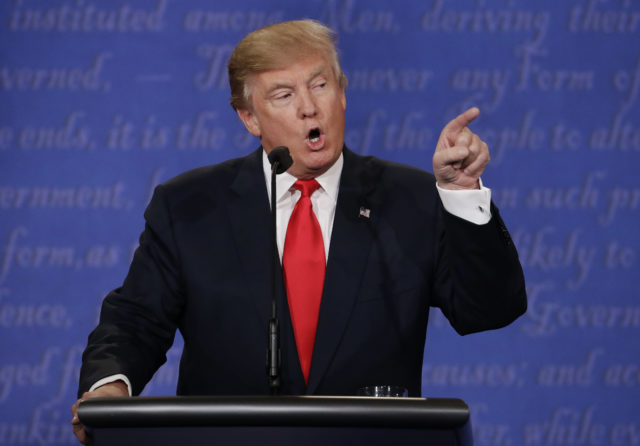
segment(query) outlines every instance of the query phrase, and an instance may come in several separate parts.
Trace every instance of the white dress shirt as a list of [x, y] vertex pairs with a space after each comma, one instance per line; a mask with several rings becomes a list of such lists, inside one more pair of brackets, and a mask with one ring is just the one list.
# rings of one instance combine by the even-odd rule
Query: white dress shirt
[[[342, 154], [330, 169], [323, 174], [315, 178], [320, 186], [311, 196], [312, 207], [321, 229], [325, 248], [325, 260], [328, 260], [329, 247], [337, 201], [340, 177], [344, 162]], [[302, 193], [292, 186], [298, 179], [287, 172], [285, 172], [276, 176], [276, 212], [277, 242], [280, 260], [282, 259], [284, 245], [288, 223], [296, 204]], [[265, 151], [263, 151], [263, 167], [269, 200], [271, 204], [271, 166]]]

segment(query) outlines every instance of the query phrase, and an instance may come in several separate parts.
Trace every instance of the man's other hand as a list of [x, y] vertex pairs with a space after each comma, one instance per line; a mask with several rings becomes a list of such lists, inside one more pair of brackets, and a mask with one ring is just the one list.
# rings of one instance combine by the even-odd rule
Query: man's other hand
[[445, 126], [440, 135], [433, 158], [433, 171], [439, 187], [446, 189], [479, 189], [479, 179], [490, 159], [488, 145], [467, 127], [480, 113], [478, 108], [473, 107], [456, 117]]
[[118, 380], [104, 385], [91, 392], [85, 392], [79, 400], [73, 405], [71, 409], [73, 417], [71, 423], [72, 423], [73, 431], [75, 435], [82, 444], [90, 444], [90, 438], [85, 430], [83, 425], [80, 422], [77, 415], [77, 410], [80, 402], [86, 399], [98, 397], [120, 397], [129, 395], [127, 385], [122, 381]]

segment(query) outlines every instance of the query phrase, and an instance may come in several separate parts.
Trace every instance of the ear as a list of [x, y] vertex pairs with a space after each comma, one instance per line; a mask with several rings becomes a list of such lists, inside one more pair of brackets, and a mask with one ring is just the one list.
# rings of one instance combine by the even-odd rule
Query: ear
[[261, 135], [260, 126], [256, 116], [252, 111], [245, 109], [237, 109], [237, 113], [240, 119], [243, 123], [248, 131], [254, 136], [259, 138]]

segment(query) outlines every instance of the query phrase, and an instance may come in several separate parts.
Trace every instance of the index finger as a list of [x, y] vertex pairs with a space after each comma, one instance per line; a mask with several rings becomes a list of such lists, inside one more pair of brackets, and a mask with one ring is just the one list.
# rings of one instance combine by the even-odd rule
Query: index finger
[[477, 118], [480, 112], [477, 107], [472, 107], [456, 117], [445, 126], [444, 132], [449, 133], [457, 134], [466, 127], [474, 120]]

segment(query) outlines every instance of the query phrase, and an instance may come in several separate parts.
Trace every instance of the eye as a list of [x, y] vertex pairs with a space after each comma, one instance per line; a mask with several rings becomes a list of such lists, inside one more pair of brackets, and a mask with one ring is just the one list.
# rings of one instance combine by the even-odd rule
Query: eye
[[282, 90], [275, 93], [271, 96], [271, 100], [277, 103], [285, 103], [291, 99], [292, 95], [292, 91], [288, 90]]

